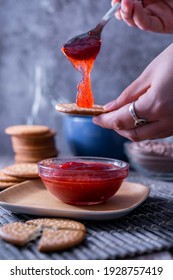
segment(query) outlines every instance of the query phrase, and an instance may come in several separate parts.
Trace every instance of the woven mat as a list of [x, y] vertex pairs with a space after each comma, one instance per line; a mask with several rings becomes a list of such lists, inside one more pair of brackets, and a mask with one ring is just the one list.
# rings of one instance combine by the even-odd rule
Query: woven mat
[[[173, 248], [173, 183], [169, 183], [151, 180], [135, 174], [131, 174], [129, 177], [129, 181], [136, 182], [140, 182], [151, 187], [151, 192], [149, 198], [142, 204], [132, 212], [126, 216], [121, 218], [108, 221], [92, 222], [88, 221], [84, 222], [87, 228], [87, 235], [85, 241], [80, 245], [72, 249], [57, 253], [45, 254], [38, 252], [35, 244], [31, 242], [24, 248], [18, 248], [1, 240], [0, 241], [0, 259], [42, 259], [40, 260], [49, 259], [69, 260], [86, 259], [84, 260], [91, 259], [99, 260], [106, 259], [121, 259], [154, 252]], [[0, 225], [10, 222], [17, 221], [24, 221], [33, 217], [26, 215], [18, 215], [9, 212], [0, 207]]]

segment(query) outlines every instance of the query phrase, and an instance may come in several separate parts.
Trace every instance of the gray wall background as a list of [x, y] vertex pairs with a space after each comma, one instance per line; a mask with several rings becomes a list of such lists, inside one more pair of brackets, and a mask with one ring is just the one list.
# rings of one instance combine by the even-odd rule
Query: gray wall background
[[[95, 1], [91, 0], [0, 0], [0, 154], [7, 153], [11, 153], [11, 143], [9, 137], [4, 133], [4, 129], [8, 126], [26, 123], [31, 111], [32, 104], [34, 99], [34, 72], [37, 65], [41, 66], [42, 72], [42, 100], [40, 105], [38, 114], [33, 122], [48, 125], [57, 130], [57, 146], [62, 153], [68, 153], [68, 148], [64, 143], [62, 125], [62, 115], [55, 112], [54, 108], [52, 104], [59, 101], [63, 98], [68, 101], [75, 101], [76, 90], [76, 86], [80, 79], [80, 75], [70, 64], [61, 52], [61, 47], [67, 40], [76, 35], [84, 32], [95, 26], [98, 21], [110, 7], [110, 0]], [[125, 87], [131, 83], [143, 70], [147, 66], [149, 62], [168, 46], [172, 42], [173, 36], [140, 31], [134, 28], [131, 28], [113, 18], [104, 29], [102, 37], [102, 47], [91, 74], [93, 91], [96, 103], [103, 104], [117, 97]]]

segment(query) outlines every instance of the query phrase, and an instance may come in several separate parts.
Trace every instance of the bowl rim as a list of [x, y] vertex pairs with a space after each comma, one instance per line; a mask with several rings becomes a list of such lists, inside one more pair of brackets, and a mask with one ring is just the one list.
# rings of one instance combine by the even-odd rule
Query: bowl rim
[[[102, 170], [82, 170], [78, 169], [72, 170], [66, 169], [62, 169], [60, 170], [64, 173], [73, 173], [73, 174], [78, 172], [87, 173], [93, 173], [97, 172], [98, 173], [102, 173], [116, 171], [121, 171], [128, 170], [129, 168], [129, 163], [125, 161], [117, 159], [111, 158], [102, 157], [86, 156], [64, 156], [60, 157], [57, 157], [45, 159], [42, 160], [37, 163], [39, 169], [48, 170], [52, 170], [50, 171], [57, 170], [56, 166], [55, 168], [49, 166], [45, 166], [44, 163], [45, 162], [50, 162], [55, 161], [59, 162], [61, 161], [65, 162], [70, 161], [84, 161], [88, 160], [93, 161], [109, 163], [117, 166], [116, 167], [116, 168], [117, 169], [113, 168]], [[115, 165], [117, 164], [115, 163], [119, 164], [119, 165]], [[121, 164], [123, 166], [119, 166]]]

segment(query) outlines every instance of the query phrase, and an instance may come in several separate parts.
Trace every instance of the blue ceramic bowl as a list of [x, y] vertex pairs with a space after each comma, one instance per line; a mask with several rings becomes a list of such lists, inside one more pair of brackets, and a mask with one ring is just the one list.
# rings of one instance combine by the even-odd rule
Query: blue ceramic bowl
[[124, 152], [124, 143], [127, 139], [117, 134], [115, 131], [107, 129], [102, 128], [96, 125], [92, 121], [92, 117], [87, 116], [65, 115], [63, 118], [63, 122], [64, 136], [73, 154], [77, 156], [90, 156], [105, 157], [116, 158], [122, 160], [127, 161], [127, 158]]

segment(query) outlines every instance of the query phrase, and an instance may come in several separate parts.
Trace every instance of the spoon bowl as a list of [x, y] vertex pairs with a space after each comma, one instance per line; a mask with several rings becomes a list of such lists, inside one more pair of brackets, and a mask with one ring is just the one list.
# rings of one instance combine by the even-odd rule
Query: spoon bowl
[[66, 43], [64, 45], [61, 50], [65, 53], [64, 54], [71, 58], [80, 60], [85, 59], [96, 58], [96, 57], [100, 50], [101, 44], [101, 34], [104, 27], [118, 9], [119, 9], [121, 5], [118, 1], [103, 17], [96, 27], [89, 31], [80, 35], [76, 36], [71, 39]]

